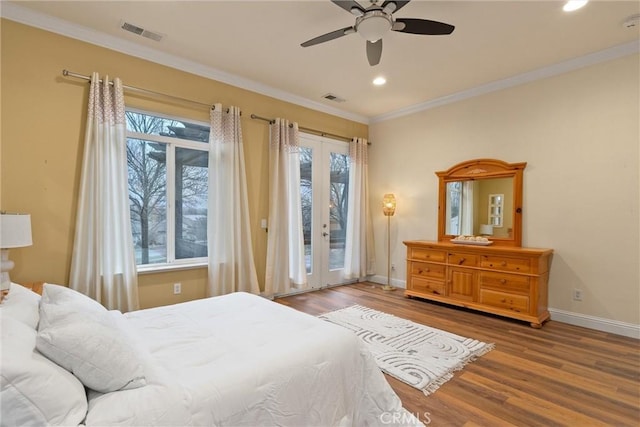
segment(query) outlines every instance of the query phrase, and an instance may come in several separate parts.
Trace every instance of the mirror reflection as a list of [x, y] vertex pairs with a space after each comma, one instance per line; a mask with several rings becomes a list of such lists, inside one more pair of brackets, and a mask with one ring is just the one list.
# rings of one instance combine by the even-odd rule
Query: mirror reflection
[[507, 178], [494, 178], [458, 181], [451, 181], [446, 183], [446, 209], [445, 214], [446, 222], [445, 231], [447, 235], [482, 235], [494, 238], [504, 238], [508, 239], [513, 237], [513, 207], [514, 199], [513, 194], [514, 180], [511, 176]]

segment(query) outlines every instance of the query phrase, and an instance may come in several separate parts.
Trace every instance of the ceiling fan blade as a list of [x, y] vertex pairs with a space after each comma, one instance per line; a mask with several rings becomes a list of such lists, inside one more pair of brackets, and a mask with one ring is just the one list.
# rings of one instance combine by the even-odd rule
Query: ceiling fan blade
[[363, 15], [366, 10], [358, 3], [352, 0], [331, 0], [331, 2], [352, 14], [359, 16]]
[[[421, 19], [405, 18], [396, 18], [392, 30], [399, 32], [424, 35], [447, 35], [452, 33], [455, 28], [453, 25], [435, 21]], [[400, 26], [404, 23], [404, 27]]]
[[396, 0], [385, 0], [381, 6], [381, 7], [384, 11], [386, 7], [387, 6], [391, 3], [395, 3], [396, 6], [389, 13], [393, 13], [397, 11], [403, 7], [411, 1], [409, 0], [404, 1]]
[[342, 29], [338, 30], [316, 37], [305, 42], [300, 45], [303, 47], [307, 47], [311, 46], [332, 40], [336, 39], [343, 36], [353, 33], [355, 33], [355, 29], [352, 27], [347, 27]]
[[382, 39], [377, 40], [379, 41], [373, 42], [367, 41], [366, 50], [368, 62], [372, 66], [378, 65], [380, 61], [382, 53]]

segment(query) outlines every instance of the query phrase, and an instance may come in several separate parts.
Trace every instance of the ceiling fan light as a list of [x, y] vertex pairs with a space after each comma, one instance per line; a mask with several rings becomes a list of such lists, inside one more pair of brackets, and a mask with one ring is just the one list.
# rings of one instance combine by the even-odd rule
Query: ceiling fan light
[[356, 28], [358, 33], [365, 39], [371, 42], [375, 42], [381, 39], [384, 34], [390, 30], [392, 26], [392, 22], [386, 15], [380, 14], [370, 16], [366, 17], [359, 22], [358, 23]]

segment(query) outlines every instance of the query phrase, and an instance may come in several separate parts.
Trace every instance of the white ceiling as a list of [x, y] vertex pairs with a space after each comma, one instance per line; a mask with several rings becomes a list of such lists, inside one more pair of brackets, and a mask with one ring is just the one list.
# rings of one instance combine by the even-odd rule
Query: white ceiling
[[[365, 41], [356, 33], [312, 47], [302, 48], [300, 43], [319, 35], [354, 24], [355, 17], [327, 0], [269, 1], [38, 1], [18, 2], [19, 8], [67, 21], [77, 31], [80, 26], [90, 28], [95, 39], [105, 34], [125, 41], [125, 45], [139, 44], [144, 52], [161, 52], [163, 60], [187, 60], [223, 77], [223, 81], [237, 81], [241, 85], [310, 105], [315, 104], [344, 112], [344, 116], [366, 122], [409, 108], [460, 93], [471, 93], [476, 88], [606, 49], [637, 42], [640, 36], [640, 25], [630, 30], [621, 25], [629, 16], [640, 13], [640, 1], [592, 1], [581, 10], [571, 13], [562, 12], [562, 1], [435, 1], [413, 0], [393, 16], [429, 19], [454, 24], [456, 28], [451, 36], [423, 36], [391, 32], [383, 37], [384, 48], [380, 64], [374, 67], [368, 65], [365, 52]], [[167, 36], [159, 43], [120, 30], [122, 20]], [[320, 98], [329, 91], [347, 100], [338, 104]], [[388, 83], [382, 87], [374, 87], [371, 82], [378, 75], [386, 76]], [[93, 70], [71, 70], [87, 73]], [[361, 0], [365, 8], [370, 2]]]

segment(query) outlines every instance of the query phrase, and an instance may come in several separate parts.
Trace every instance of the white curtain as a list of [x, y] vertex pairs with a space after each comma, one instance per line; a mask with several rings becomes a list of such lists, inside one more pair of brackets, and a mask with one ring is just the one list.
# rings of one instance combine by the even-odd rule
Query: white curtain
[[466, 235], [473, 235], [474, 233], [473, 227], [474, 209], [474, 185], [475, 181], [464, 181], [462, 189], [461, 212], [461, 234]]
[[242, 291], [256, 294], [260, 293], [253, 255], [250, 228], [244, 157], [240, 116], [240, 110], [236, 107], [229, 107], [227, 112], [223, 111], [221, 104], [215, 104], [210, 113], [211, 122], [209, 164], [208, 220], [209, 297]]
[[117, 309], [123, 312], [139, 309], [136, 264], [131, 229], [128, 192], [128, 177], [125, 110], [121, 80], [116, 77], [110, 86], [108, 75], [101, 84], [98, 73], [93, 73], [90, 87], [82, 169], [69, 287], [92, 297], [109, 309]]
[[346, 231], [345, 252], [345, 262], [344, 271], [345, 279], [363, 279], [368, 275], [375, 274], [375, 257], [372, 225], [368, 189], [368, 143], [366, 139], [354, 138], [350, 143], [349, 157], [350, 161], [349, 180], [348, 214]]
[[270, 125], [269, 210], [267, 252], [265, 286], [265, 294], [270, 295], [284, 294], [290, 292], [292, 288], [301, 289], [305, 288], [307, 283], [302, 222], [300, 187], [300, 169], [299, 136], [298, 126], [296, 122], [290, 126], [288, 121], [281, 119], [277, 119]]

